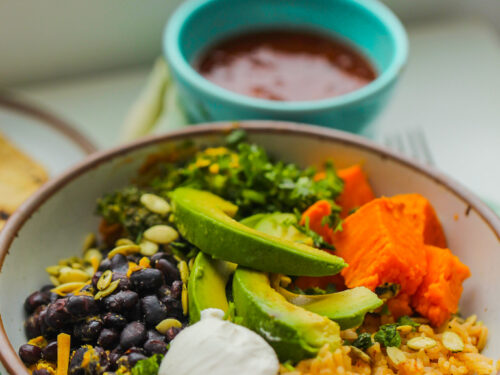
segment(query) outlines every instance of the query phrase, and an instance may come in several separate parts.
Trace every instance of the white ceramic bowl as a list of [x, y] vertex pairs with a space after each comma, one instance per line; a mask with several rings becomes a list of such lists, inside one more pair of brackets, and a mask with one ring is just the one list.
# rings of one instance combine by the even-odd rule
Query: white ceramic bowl
[[[234, 124], [225, 123], [192, 127], [167, 135], [147, 139], [92, 156], [84, 162], [49, 183], [36, 194], [14, 215], [0, 235], [0, 319], [0, 358], [10, 373], [28, 374], [16, 354], [19, 346], [26, 341], [23, 330], [23, 302], [26, 296], [49, 281], [43, 269], [63, 258], [79, 253], [85, 234], [97, 229], [98, 219], [94, 214], [95, 200], [104, 193], [127, 184], [151, 153], [167, 149], [187, 140], [204, 145], [220, 144]], [[490, 327], [490, 338], [485, 354], [500, 358], [500, 300], [497, 295], [500, 282], [500, 219], [477, 198], [458, 184], [431, 168], [418, 165], [370, 142], [350, 134], [309, 126], [270, 122], [245, 122], [240, 125], [249, 131], [250, 140], [264, 146], [274, 157], [306, 166], [318, 164], [331, 157], [339, 168], [361, 162], [368, 175], [376, 194], [390, 196], [395, 194], [417, 192], [427, 197], [435, 207], [444, 227], [450, 247], [472, 271], [472, 277], [466, 281], [460, 309], [466, 315], [474, 313]]]

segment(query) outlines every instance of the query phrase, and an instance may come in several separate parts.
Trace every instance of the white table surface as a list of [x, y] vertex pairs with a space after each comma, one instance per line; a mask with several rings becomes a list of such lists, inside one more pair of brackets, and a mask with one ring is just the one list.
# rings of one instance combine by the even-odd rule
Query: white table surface
[[[383, 141], [388, 134], [403, 133], [410, 129], [420, 128], [424, 133], [438, 167], [490, 201], [500, 202], [500, 67], [500, 40], [494, 29], [477, 19], [454, 19], [445, 21], [408, 26], [411, 50], [409, 63], [391, 103], [377, 121], [379, 129], [378, 138]], [[86, 134], [102, 149], [116, 144], [122, 122], [128, 109], [144, 83], [150, 67], [145, 66], [137, 68], [55, 82], [11, 88], [27, 98], [37, 102], [59, 114]]]

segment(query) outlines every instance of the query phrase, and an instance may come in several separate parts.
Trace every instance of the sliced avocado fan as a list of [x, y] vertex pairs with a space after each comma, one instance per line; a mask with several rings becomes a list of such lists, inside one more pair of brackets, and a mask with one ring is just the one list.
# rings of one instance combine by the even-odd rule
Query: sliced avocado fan
[[363, 323], [366, 313], [371, 312], [382, 306], [383, 302], [378, 296], [367, 288], [363, 287], [358, 287], [338, 292], [319, 295], [309, 295], [297, 294], [279, 286], [279, 275], [273, 275], [271, 284], [288, 302], [301, 307], [307, 310], [329, 318], [339, 324], [342, 330], [359, 326]]
[[[377, 295], [365, 287], [358, 287], [340, 292], [321, 295], [303, 295], [293, 293], [279, 286], [280, 275], [273, 275], [272, 280], [272, 286], [290, 302], [307, 310], [329, 318], [335, 321], [340, 325], [341, 329], [347, 329], [361, 325], [364, 320], [366, 313], [373, 311], [382, 305], [383, 301], [377, 297]], [[296, 223], [296, 216], [290, 213], [271, 213], [254, 215], [241, 221], [244, 224], [264, 233], [275, 236], [283, 237], [296, 242], [303, 242], [308, 241], [309, 237], [299, 231], [292, 225]]]
[[237, 315], [242, 318], [242, 324], [262, 336], [273, 347], [281, 361], [298, 361], [302, 359], [315, 356], [324, 345], [329, 345], [332, 351], [341, 346], [340, 331], [338, 324], [324, 317], [289, 303], [283, 296], [272, 288], [267, 274], [260, 272], [238, 267], [233, 277], [233, 294]]
[[226, 312], [228, 311], [228, 303], [226, 295], [226, 285], [230, 276], [235, 270], [237, 265], [232, 263], [213, 259], [208, 255], [201, 252], [196, 256], [188, 282], [189, 319], [192, 324], [200, 320], [201, 311], [208, 308], [216, 308]]
[[188, 188], [178, 188], [172, 192], [171, 197], [175, 223], [181, 235], [202, 251], [211, 255], [215, 258], [221, 259], [254, 269], [269, 272], [291, 275], [318, 276], [334, 275], [347, 265], [341, 258], [307, 245], [276, 237], [256, 230], [238, 222], [232, 218], [236, 213], [238, 207], [209, 192]]

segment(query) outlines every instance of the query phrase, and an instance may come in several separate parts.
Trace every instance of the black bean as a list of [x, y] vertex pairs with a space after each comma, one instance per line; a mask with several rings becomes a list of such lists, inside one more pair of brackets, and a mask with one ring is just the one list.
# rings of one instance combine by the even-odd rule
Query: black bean
[[176, 327], [172, 327], [168, 329], [165, 336], [166, 336], [167, 342], [169, 342], [173, 340], [181, 330], [180, 328]]
[[103, 272], [98, 270], [99, 271], [95, 272], [92, 278], [92, 285], [96, 290], [97, 288], [97, 283], [101, 276], [102, 276]]
[[142, 320], [143, 319], [143, 315], [142, 308], [140, 303], [137, 303], [135, 306], [125, 313], [124, 313], [128, 321]]
[[50, 330], [50, 328], [47, 324], [45, 320], [45, 319], [47, 315], [47, 307], [41, 311], [40, 312], [38, 315], [38, 326], [40, 330], [40, 333], [44, 335]]
[[66, 310], [67, 299], [58, 299], [58, 300], [48, 305], [46, 314], [44, 318], [46, 324], [50, 327], [56, 329], [62, 328], [66, 324], [71, 320], [71, 316], [67, 309]]
[[113, 273], [112, 281], [119, 280], [118, 290], [128, 290], [131, 288], [131, 284], [129, 278], [125, 275], [127, 274], [115, 273], [117, 272]]
[[159, 341], [157, 340], [162, 341], [164, 342], [165, 338], [164, 336], [154, 329], [152, 329], [147, 331], [147, 341], [152, 341], [150, 340]]
[[40, 348], [36, 346], [28, 344], [25, 344], [20, 347], [19, 351], [19, 355], [22, 360], [25, 364], [30, 365], [34, 364], [40, 360], [41, 358], [42, 352]]
[[47, 284], [45, 285], [41, 288], [40, 289], [41, 292], [50, 292], [54, 287], [55, 286], [51, 284]]
[[27, 318], [24, 324], [25, 329], [25, 333], [28, 339], [31, 339], [37, 337], [41, 335], [41, 328], [39, 322], [39, 314], [33, 314], [33, 315]]
[[144, 347], [145, 350], [147, 354], [151, 356], [155, 354], [165, 354], [167, 351], [167, 345], [164, 341], [160, 340], [149, 340], [145, 342]]
[[111, 258], [111, 262], [110, 269], [114, 272], [120, 273], [122, 274], [126, 274], [128, 270], [128, 261], [127, 259], [124, 255], [118, 254]]
[[138, 294], [132, 291], [121, 291], [117, 293], [104, 298], [103, 302], [105, 310], [112, 312], [120, 312], [129, 310], [134, 307], [137, 303], [139, 298]]
[[157, 261], [161, 259], [166, 257], [166, 254], [164, 252], [160, 251], [150, 257], [150, 261], [152, 266], [155, 266]]
[[135, 366], [138, 361], [143, 360], [148, 358], [144, 355], [139, 353], [130, 353], [127, 358], [128, 360], [128, 362], [131, 367]]
[[142, 294], [149, 292], [154, 292], [162, 285], [163, 281], [162, 273], [158, 269], [146, 268], [135, 272], [131, 274], [130, 279], [133, 289]]
[[42, 305], [45, 305], [50, 303], [50, 292], [48, 292], [36, 291], [26, 298], [24, 305], [25, 311], [29, 314], [34, 313], [35, 309]]
[[140, 260], [142, 257], [142, 255], [134, 254], [127, 256], [127, 260], [130, 262], [133, 262], [138, 264]]
[[145, 323], [149, 326], [155, 326], [161, 321], [167, 317], [167, 309], [163, 303], [159, 301], [159, 299], [154, 295], [150, 295], [142, 298], [141, 301], [142, 313], [143, 311]]
[[141, 345], [145, 342], [147, 335], [145, 326], [141, 323], [137, 321], [130, 323], [125, 327], [121, 333], [120, 340], [120, 346], [126, 349], [131, 348], [129, 347]]
[[118, 366], [117, 365], [118, 361], [122, 355], [122, 352], [115, 349], [116, 350], [111, 351], [108, 357], [111, 369], [117, 369]]
[[52, 341], [47, 344], [42, 350], [42, 355], [44, 360], [51, 362], [57, 362], [57, 341]]
[[133, 353], [137, 353], [145, 355], [146, 353], [144, 349], [140, 347], [134, 346], [130, 348], [125, 352], [128, 354]]
[[165, 279], [165, 282], [169, 285], [174, 281], [179, 279], [180, 278], [180, 274], [178, 268], [173, 264], [167, 260], [165, 259], [159, 259], [155, 264], [155, 268], [161, 271]]
[[102, 272], [111, 268], [111, 263], [110, 259], [106, 258], [104, 259], [103, 259], [99, 265], [98, 271], [100, 271]]
[[68, 374], [73, 375], [82, 375], [85, 373], [85, 369], [83, 369], [81, 365], [83, 360], [84, 356], [88, 349], [85, 347], [81, 347], [76, 350], [71, 358], [69, 365], [69, 369]]
[[37, 370], [33, 370], [32, 375], [50, 375], [50, 372], [48, 370], [44, 369], [35, 369]]
[[165, 298], [161, 298], [162, 303], [167, 307], [167, 313], [169, 317], [182, 318], [183, 316], [182, 304], [181, 301], [170, 296], [166, 296]]
[[101, 346], [105, 349], [111, 349], [115, 347], [119, 340], [119, 334], [114, 330], [105, 328], [101, 332], [97, 341], [97, 344]]
[[103, 323], [99, 318], [95, 317], [91, 317], [80, 323], [75, 326], [73, 332], [74, 336], [79, 339], [85, 342], [93, 341], [97, 339], [103, 327]]
[[120, 330], [126, 326], [127, 322], [126, 318], [122, 315], [115, 313], [110, 312], [103, 315], [102, 319], [105, 327], [110, 328], [112, 328], [116, 330]]
[[52, 293], [51, 291], [50, 296], [50, 302], [52, 303], [61, 298], [62, 298], [62, 297], [55, 293]]
[[171, 296], [176, 299], [180, 299], [182, 292], [182, 281], [180, 280], [176, 280], [172, 283], [171, 290]]
[[66, 308], [71, 315], [78, 318], [96, 314], [99, 310], [98, 304], [93, 297], [85, 295], [80, 295], [74, 296], [69, 297], [66, 304]]

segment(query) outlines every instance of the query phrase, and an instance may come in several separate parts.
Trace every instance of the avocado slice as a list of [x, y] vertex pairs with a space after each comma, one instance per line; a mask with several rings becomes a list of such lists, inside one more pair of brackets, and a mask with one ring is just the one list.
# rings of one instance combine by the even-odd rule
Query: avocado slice
[[304, 244], [297, 243], [265, 234], [238, 222], [232, 218], [236, 213], [238, 207], [209, 192], [188, 188], [178, 188], [171, 193], [172, 205], [175, 222], [180, 233], [190, 242], [206, 253], [210, 254], [215, 258], [230, 261], [251, 268], [263, 271], [292, 275], [323, 276], [336, 274], [347, 265], [342, 258], [338, 257]]
[[358, 287], [339, 292], [321, 295], [302, 295], [293, 293], [284, 288], [275, 286], [276, 290], [285, 297], [286, 300], [307, 310], [326, 317], [338, 323], [342, 330], [359, 326], [363, 323], [366, 313], [371, 312], [382, 306], [383, 302], [378, 296], [367, 288], [363, 287]]
[[298, 361], [304, 358], [315, 356], [321, 348], [327, 343], [333, 351], [341, 345], [340, 332], [338, 324], [327, 318], [306, 310], [289, 302], [279, 293], [271, 287], [270, 280], [267, 274], [249, 269], [238, 267], [233, 277], [233, 294], [237, 315], [242, 318], [243, 325], [261, 335], [273, 348], [281, 361]]
[[297, 217], [291, 213], [279, 213], [261, 214], [257, 214], [244, 219], [239, 222], [256, 230], [272, 236], [277, 237], [299, 243], [302, 243], [310, 246], [313, 245], [313, 239], [301, 232], [293, 225], [297, 223]]
[[235, 270], [237, 265], [232, 263], [213, 259], [208, 255], [200, 252], [195, 259], [190, 275], [188, 283], [189, 316], [191, 324], [200, 320], [201, 311], [208, 308], [216, 308], [228, 312], [228, 304], [226, 294], [226, 285], [230, 276]]

